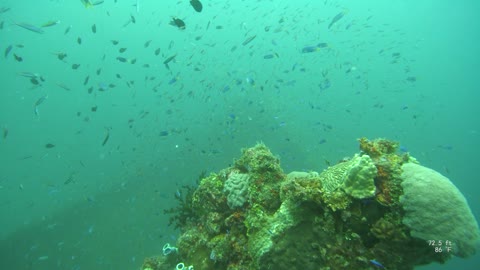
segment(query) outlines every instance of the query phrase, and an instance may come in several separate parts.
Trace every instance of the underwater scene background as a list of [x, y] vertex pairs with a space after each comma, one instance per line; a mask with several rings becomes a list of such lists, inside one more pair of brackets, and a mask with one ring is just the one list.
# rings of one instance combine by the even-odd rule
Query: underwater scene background
[[[0, 124], [2, 131], [0, 142], [0, 268], [6, 269], [140, 269], [145, 257], [161, 254], [165, 242], [175, 243], [180, 233], [170, 226], [163, 210], [175, 207], [183, 185], [194, 185], [202, 172], [214, 172], [230, 166], [242, 149], [263, 141], [278, 158], [284, 171], [320, 171], [358, 150], [358, 137], [386, 138], [400, 142], [400, 151], [412, 153], [422, 164], [447, 176], [466, 197], [475, 217], [480, 217], [480, 203], [477, 164], [480, 137], [478, 76], [480, 24], [476, 11], [480, 10], [479, 1], [249, 1], [202, 1], [203, 9], [198, 13], [187, 0], [165, 1], [142, 0], [68, 1], [19, 1], [1, 0], [0, 5], [0, 38], [1, 58]], [[423, 265], [417, 269], [477, 269], [480, 259], [477, 254], [467, 259], [453, 259], [444, 264]], [[186, 24], [183, 29], [174, 18]]]

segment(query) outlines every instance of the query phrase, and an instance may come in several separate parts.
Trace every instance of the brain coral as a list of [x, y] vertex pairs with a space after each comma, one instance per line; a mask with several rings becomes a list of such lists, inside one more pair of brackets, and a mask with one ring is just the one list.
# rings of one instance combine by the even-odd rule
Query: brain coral
[[249, 176], [248, 174], [242, 174], [234, 171], [230, 173], [228, 178], [225, 182], [224, 191], [228, 193], [227, 198], [227, 202], [228, 206], [232, 209], [242, 207], [247, 199]]
[[425, 240], [436, 240], [451, 241], [454, 255], [464, 258], [474, 254], [479, 240], [479, 232], [478, 225], [471, 211], [465, 198], [449, 179], [435, 171], [417, 164], [407, 163], [402, 166], [402, 184], [404, 195], [400, 196], [400, 201], [406, 213], [402, 222], [410, 228], [412, 236], [418, 238]]

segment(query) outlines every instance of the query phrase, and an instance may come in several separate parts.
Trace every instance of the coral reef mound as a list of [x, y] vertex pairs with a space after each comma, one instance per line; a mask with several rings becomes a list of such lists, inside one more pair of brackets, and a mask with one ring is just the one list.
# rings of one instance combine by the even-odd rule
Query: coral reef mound
[[[246, 270], [291, 269], [320, 270], [343, 269], [368, 270], [381, 268], [392, 270], [413, 270], [415, 266], [428, 264], [433, 262], [444, 263], [454, 256], [467, 257], [475, 252], [478, 235], [478, 226], [463, 196], [448, 179], [429, 169], [415, 164], [416, 160], [407, 153], [398, 152], [399, 143], [383, 139], [371, 140], [360, 138], [360, 151], [319, 173], [314, 171], [284, 173], [280, 165], [280, 161], [263, 143], [242, 150], [242, 154], [231, 166], [210, 175], [203, 175], [197, 186], [185, 187], [177, 198], [179, 205], [164, 212], [171, 215], [170, 221], [181, 233], [175, 244], [176, 252], [163, 256], [146, 259], [142, 270], [170, 270], [185, 265], [204, 270]], [[436, 240], [435, 245], [425, 240]], [[438, 240], [443, 240], [440, 247]]]

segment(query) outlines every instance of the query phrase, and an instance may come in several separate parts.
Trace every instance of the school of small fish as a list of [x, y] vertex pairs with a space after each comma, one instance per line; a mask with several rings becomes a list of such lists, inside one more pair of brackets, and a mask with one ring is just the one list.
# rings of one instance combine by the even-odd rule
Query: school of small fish
[[[275, 134], [294, 126], [284, 107], [270, 102], [280, 97], [292, 100], [291, 108], [303, 107], [314, 115], [320, 114], [338, 105], [324, 102], [324, 94], [339, 90], [336, 85], [351, 85], [350, 95], [355, 96], [368, 92], [372, 84], [369, 74], [372, 68], [366, 64], [372, 58], [379, 59], [401, 75], [401, 85], [414, 88], [418, 79], [412, 67], [412, 61], [402, 48], [403, 42], [394, 35], [405, 35], [402, 31], [386, 25], [375, 24], [375, 17], [357, 16], [354, 11], [342, 7], [340, 1], [320, 1], [316, 4], [329, 9], [320, 15], [313, 12], [312, 4], [307, 4], [302, 11], [286, 5], [281, 8], [269, 7], [265, 2], [257, 5], [242, 1], [256, 20], [233, 21], [228, 16], [238, 13], [235, 1], [210, 1], [198, 0], [170, 1], [168, 15], [160, 8], [163, 3], [154, 3], [138, 0], [126, 1], [81, 0], [76, 2], [81, 17], [70, 18], [64, 14], [57, 15], [24, 16], [12, 6], [0, 7], [0, 34], [13, 33], [10, 39], [2, 39], [3, 59], [12, 69], [2, 71], [3, 75], [16, 77], [16, 91], [22, 91], [22, 101], [19, 105], [33, 122], [42, 125], [58, 116], [69, 117], [71, 125], [57, 127], [71, 132], [73, 143], [87, 143], [79, 138], [88, 133], [88, 147], [94, 147], [101, 160], [108, 156], [127, 152], [140, 153], [144, 142], [157, 149], [160, 142], [168, 141], [173, 149], [180, 149], [184, 153], [210, 157], [223, 153], [218, 146], [238, 138], [242, 129], [249, 129], [249, 124], [254, 123]], [[39, 157], [29, 152], [21, 153], [15, 158], [20, 161], [40, 160], [55, 156], [59, 159], [68, 152], [65, 138], [53, 134], [37, 144], [44, 154]], [[81, 168], [88, 168], [91, 161], [86, 158], [69, 163], [63, 178], [50, 187], [49, 195], [82, 182]], [[316, 119], [310, 122], [311, 133], [320, 134], [314, 147], [323, 147], [330, 142], [336, 128], [332, 120]], [[9, 143], [18, 134], [9, 123], [0, 123], [2, 127], [2, 142]], [[197, 127], [209, 130], [208, 146], [196, 147]], [[359, 35], [389, 39], [388, 43], [355, 40]], [[369, 107], [375, 111], [384, 108], [385, 102], [377, 100]], [[282, 134], [285, 144], [294, 143], [293, 134]], [[97, 226], [86, 226], [86, 235], [96, 234]], [[299, 88], [315, 97], [296, 97]], [[183, 121], [187, 116], [199, 118], [198, 122], [191, 123]], [[371, 259], [372, 266], [383, 268], [381, 262]], [[37, 256], [38, 261], [50, 260], [48, 255]], [[368, 60], [363, 59], [359, 52], [368, 52]], [[135, 161], [121, 161], [124, 168]], [[344, 109], [347, 115], [354, 115], [348, 106]], [[198, 109], [186, 110], [188, 104]], [[135, 140], [131, 145], [125, 145], [127, 140]], [[19, 183], [18, 188], [24, 191], [24, 185]], [[310, 17], [308, 25], [301, 22]], [[405, 105], [401, 110], [406, 112], [409, 107]], [[129, 134], [121, 133], [123, 127]]]

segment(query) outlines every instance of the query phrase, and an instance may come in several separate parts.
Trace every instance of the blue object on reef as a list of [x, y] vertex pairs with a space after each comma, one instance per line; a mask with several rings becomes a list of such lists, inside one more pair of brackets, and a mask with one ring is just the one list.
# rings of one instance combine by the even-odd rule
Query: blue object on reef
[[381, 268], [383, 269], [384, 267], [381, 263], [374, 259], [370, 260], [369, 260], [371, 264], [375, 265], [376, 267]]

